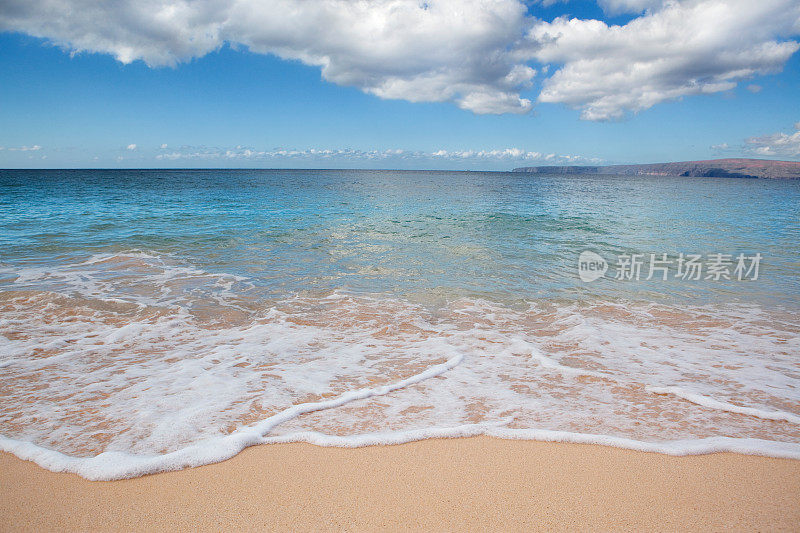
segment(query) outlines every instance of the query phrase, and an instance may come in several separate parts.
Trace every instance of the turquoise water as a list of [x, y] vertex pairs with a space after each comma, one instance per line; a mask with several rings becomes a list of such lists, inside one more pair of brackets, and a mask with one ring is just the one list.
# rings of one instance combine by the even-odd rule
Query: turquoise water
[[[800, 459], [800, 181], [630, 176], [557, 176], [502, 173], [318, 170], [5, 170], [0, 179], [0, 448], [55, 470], [69, 470], [93, 479], [125, 477], [222, 460], [253, 444], [286, 441], [345, 446], [401, 442], [427, 437], [487, 434], [500, 437], [591, 442], [675, 454], [727, 450]], [[604, 277], [582, 282], [577, 257], [589, 249], [608, 263]], [[699, 254], [704, 269], [696, 281], [679, 276], [678, 255]], [[620, 257], [642, 255], [641, 279], [616, 279]], [[650, 253], [672, 261], [666, 273], [647, 278]], [[756, 271], [735, 275], [738, 255], [761, 258]], [[726, 254], [725, 277], [708, 276], [712, 254]]]
[[[8, 267], [59, 265], [98, 254], [140, 250], [213, 272], [246, 276], [256, 285], [259, 296], [276, 299], [290, 294], [341, 289], [358, 293], [385, 293], [439, 303], [462, 295], [506, 302], [545, 298], [577, 299], [598, 296], [686, 302], [757, 301], [766, 305], [797, 304], [800, 292], [800, 181], [602, 176], [548, 176], [505, 173], [358, 171], [196, 171], [76, 171], [3, 171], [0, 175], [0, 261]], [[613, 265], [619, 254], [667, 254], [674, 259], [680, 253], [763, 254], [757, 282], [695, 282], [673, 278], [639, 283], [606, 278], [587, 285], [577, 277], [577, 256], [585, 249], [595, 250]]]

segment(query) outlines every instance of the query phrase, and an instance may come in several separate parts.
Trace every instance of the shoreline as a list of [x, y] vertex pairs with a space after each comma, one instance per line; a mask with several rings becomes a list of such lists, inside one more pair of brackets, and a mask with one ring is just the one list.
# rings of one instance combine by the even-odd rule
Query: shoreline
[[431, 439], [395, 445], [354, 448], [321, 447], [304, 443], [256, 445], [221, 463], [115, 481], [92, 482], [70, 473], [54, 473], [4, 452], [0, 454], [0, 522], [9, 530], [141, 530], [172, 527], [199, 529], [395, 529], [400, 528], [437, 529], [501, 527], [505, 529], [541, 528], [666, 529], [791, 529], [800, 523], [800, 461], [727, 453], [677, 457], [598, 445], [511, 440], [482, 436], [447, 439]]

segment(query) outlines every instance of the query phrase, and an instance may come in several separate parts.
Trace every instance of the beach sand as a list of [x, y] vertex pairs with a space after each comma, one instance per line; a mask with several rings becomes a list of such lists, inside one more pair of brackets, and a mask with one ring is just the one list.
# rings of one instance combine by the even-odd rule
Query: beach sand
[[728, 454], [676, 457], [591, 445], [514, 441], [477, 437], [350, 449], [326, 448], [301, 443], [253, 446], [228, 461], [202, 467], [111, 482], [90, 482], [72, 474], [50, 472], [8, 454], [0, 454], [0, 530], [135, 530], [185, 528], [204, 530], [277, 528], [301, 530], [486, 529], [585, 529], [798, 530], [800, 526], [800, 461]]

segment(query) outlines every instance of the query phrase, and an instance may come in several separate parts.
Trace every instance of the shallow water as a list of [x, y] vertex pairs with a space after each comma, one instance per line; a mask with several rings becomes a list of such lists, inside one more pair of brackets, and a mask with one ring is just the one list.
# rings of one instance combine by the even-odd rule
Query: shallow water
[[[0, 171], [0, 447], [53, 469], [66, 469], [100, 480], [220, 460], [258, 442], [302, 440], [331, 445], [355, 445], [482, 433], [505, 437], [596, 442], [671, 453], [695, 453], [722, 449], [800, 458], [800, 181], [604, 176], [546, 176], [505, 173], [357, 171], [212, 171]], [[729, 254], [728, 279], [683, 280], [671, 263], [665, 281], [659, 271], [647, 280], [650, 254], [674, 260], [681, 254], [700, 254], [707, 269], [713, 253]], [[585, 249], [598, 253], [610, 264], [606, 276], [588, 283], [579, 278], [578, 257]], [[622, 254], [643, 254], [642, 279], [614, 279]], [[737, 255], [762, 256], [756, 276], [735, 273]]]

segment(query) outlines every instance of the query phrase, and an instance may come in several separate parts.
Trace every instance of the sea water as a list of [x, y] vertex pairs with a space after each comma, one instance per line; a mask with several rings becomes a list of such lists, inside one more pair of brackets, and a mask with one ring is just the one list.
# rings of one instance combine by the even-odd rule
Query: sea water
[[[800, 458], [800, 182], [682, 177], [532, 175], [513, 173], [329, 170], [6, 170], [0, 178], [0, 448], [54, 470], [72, 471], [91, 479], [113, 479], [219, 461], [258, 443], [302, 441], [335, 446], [355, 446], [482, 434], [514, 438], [598, 443], [671, 454], [729, 451]], [[600, 257], [608, 269], [597, 280], [582, 281], [578, 258], [587, 250]], [[687, 278], [679, 261], [693, 254], [705, 270]], [[725, 266], [718, 276], [711, 265], [719, 253]], [[666, 270], [650, 270], [654, 260], [665, 260]]]

